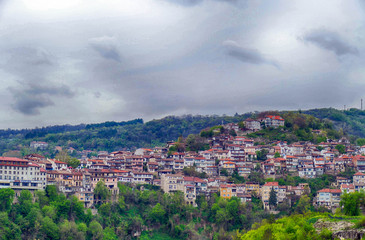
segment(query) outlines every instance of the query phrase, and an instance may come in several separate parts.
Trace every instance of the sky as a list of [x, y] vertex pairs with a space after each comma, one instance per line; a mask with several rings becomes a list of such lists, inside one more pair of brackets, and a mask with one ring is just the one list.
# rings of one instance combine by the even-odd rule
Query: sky
[[240, 113], [269, 110], [292, 110], [331, 107], [340, 109], [352, 107], [360, 108], [360, 99], [365, 97], [365, 1], [361, 0], [289, 0], [133, 0], [0, 0], [0, 94], [2, 98], [0, 106], [0, 128], [30, 128], [61, 124], [94, 123], [108, 121], [124, 121], [142, 117], [146, 121], [170, 115], [199, 114], [203, 115]]

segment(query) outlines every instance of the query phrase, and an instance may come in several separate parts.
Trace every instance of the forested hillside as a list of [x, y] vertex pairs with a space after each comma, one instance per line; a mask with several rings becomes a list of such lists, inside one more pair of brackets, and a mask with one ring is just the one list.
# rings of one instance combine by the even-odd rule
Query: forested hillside
[[62, 126], [54, 126], [34, 129], [14, 130], [0, 130], [0, 153], [2, 154], [9, 150], [17, 150], [26, 151], [31, 141], [43, 141], [48, 143], [50, 151], [56, 146], [67, 147], [71, 147], [77, 150], [103, 150], [110, 151], [143, 147], [163, 145], [168, 141], [174, 141], [180, 136], [186, 136], [199, 133], [202, 129], [223, 123], [240, 122], [252, 114], [246, 114], [240, 115], [236, 114], [235, 116], [219, 116], [215, 115], [211, 116], [195, 116], [187, 115], [179, 117], [173, 116], [169, 116], [158, 120], [154, 120], [144, 123], [142, 119], [137, 119], [125, 122], [108, 122], [97, 124], [83, 124], [75, 126], [66, 125]]
[[344, 111], [345, 110], [339, 110], [332, 108], [324, 108], [322, 109], [315, 109], [304, 111], [302, 113], [308, 114], [321, 119], [328, 119], [332, 121], [336, 129], [343, 129], [343, 131], [351, 135], [359, 137], [365, 137], [365, 111], [354, 108], [349, 109]]
[[[144, 123], [142, 119], [137, 119], [124, 122], [108, 122], [96, 124], [89, 124], [53, 126], [33, 129], [13, 130], [0, 130], [0, 154], [12, 150], [18, 150], [24, 153], [29, 153], [29, 144], [33, 141], [43, 141], [48, 143], [49, 147], [48, 151], [52, 152], [55, 146], [60, 146], [66, 148], [72, 147], [77, 150], [102, 150], [111, 151], [163, 145], [168, 141], [174, 141], [180, 136], [186, 137], [190, 134], [198, 134], [202, 130], [208, 127], [212, 127], [224, 123], [238, 123], [249, 117], [260, 117], [266, 113], [255, 113], [237, 114], [233, 116], [220, 116], [216, 115], [206, 116], [197, 115], [197, 116], [188, 115], [182, 116], [170, 116], [160, 119], [151, 121]], [[297, 140], [320, 141], [310, 131], [310, 129], [325, 129], [328, 135], [335, 138], [345, 135], [354, 140], [358, 137], [365, 137], [365, 112], [357, 109], [351, 109], [343, 111], [330, 108], [324, 109], [315, 109], [303, 111], [292, 111], [270, 112], [283, 116], [286, 121], [285, 130], [265, 131], [257, 134], [264, 134], [268, 139], [275, 140], [280, 140], [299, 141]], [[297, 113], [302, 113], [298, 119]], [[310, 115], [316, 118], [310, 118], [309, 115]]]

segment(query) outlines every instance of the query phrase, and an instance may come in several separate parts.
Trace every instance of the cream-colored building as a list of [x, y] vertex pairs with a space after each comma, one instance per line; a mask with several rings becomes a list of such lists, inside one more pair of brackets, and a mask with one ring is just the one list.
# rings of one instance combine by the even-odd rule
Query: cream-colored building
[[47, 184], [47, 179], [45, 170], [38, 165], [34, 163], [27, 160], [11, 157], [0, 157], [0, 188], [11, 188], [17, 192], [23, 190], [28, 190], [32, 191], [37, 190], [41, 190], [45, 188]]
[[183, 175], [179, 174], [163, 174], [165, 175], [161, 175], [161, 187], [164, 192], [167, 192], [180, 191], [184, 192], [184, 180]]

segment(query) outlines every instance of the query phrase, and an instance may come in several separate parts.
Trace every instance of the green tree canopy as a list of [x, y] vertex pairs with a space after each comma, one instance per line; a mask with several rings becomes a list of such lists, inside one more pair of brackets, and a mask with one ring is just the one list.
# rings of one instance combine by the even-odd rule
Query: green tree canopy
[[97, 184], [94, 190], [95, 199], [97, 199], [99, 201], [106, 201], [110, 199], [111, 195], [110, 191], [109, 190], [106, 186], [104, 180], [100, 180]]
[[346, 147], [344, 145], [340, 144], [338, 144], [338, 146], [337, 144], [335, 148], [339, 151], [340, 154], [344, 154], [346, 151]]
[[364, 204], [365, 197], [365, 193], [361, 192], [355, 192], [353, 193], [346, 193], [342, 194], [341, 198], [340, 205], [344, 214], [351, 216], [358, 216], [360, 213], [360, 206], [363, 206]]
[[276, 206], [277, 204], [277, 194], [275, 190], [273, 189], [275, 188], [271, 188], [270, 194], [269, 197], [269, 205], [272, 206]]
[[10, 210], [11, 204], [13, 201], [15, 193], [14, 190], [13, 190], [9, 188], [3, 188], [1, 189], [0, 190], [0, 211], [5, 211]]

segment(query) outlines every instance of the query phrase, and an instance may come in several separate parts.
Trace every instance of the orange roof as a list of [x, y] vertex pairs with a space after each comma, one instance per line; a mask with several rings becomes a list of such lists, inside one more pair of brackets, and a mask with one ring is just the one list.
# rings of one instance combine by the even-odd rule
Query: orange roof
[[226, 162], [223, 163], [225, 164], [236, 164], [234, 162], [228, 161]]
[[263, 185], [265, 186], [279, 186], [278, 183], [279, 182], [268, 182]]
[[357, 172], [357, 173], [353, 175], [355, 176], [365, 176], [365, 174], [361, 172]]
[[343, 192], [339, 189], [323, 189], [317, 192], [321, 193], [323, 192], [324, 194], [325, 192], [328, 193], [339, 193]]

